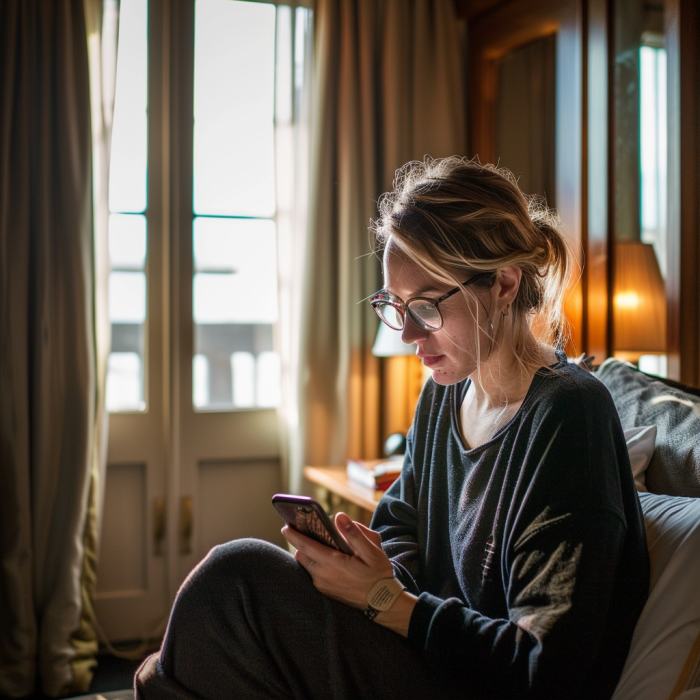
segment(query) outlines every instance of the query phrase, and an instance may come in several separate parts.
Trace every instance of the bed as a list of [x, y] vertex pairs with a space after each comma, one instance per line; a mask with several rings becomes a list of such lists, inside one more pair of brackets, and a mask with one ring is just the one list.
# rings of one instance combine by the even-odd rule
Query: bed
[[607, 387], [615, 402], [626, 435], [633, 435], [628, 447], [645, 520], [651, 568], [650, 594], [634, 633], [629, 654], [612, 700], [700, 700], [700, 391], [646, 375], [626, 363], [608, 359], [595, 373]]

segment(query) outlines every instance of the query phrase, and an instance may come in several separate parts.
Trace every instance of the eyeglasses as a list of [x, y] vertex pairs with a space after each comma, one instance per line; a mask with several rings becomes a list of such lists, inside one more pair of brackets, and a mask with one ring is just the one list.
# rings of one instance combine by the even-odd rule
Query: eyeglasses
[[443, 325], [443, 319], [438, 307], [441, 303], [455, 294], [463, 288], [483, 279], [493, 276], [494, 272], [485, 272], [477, 274], [437, 299], [432, 299], [425, 297], [412, 297], [406, 302], [386, 290], [381, 290], [370, 298], [370, 303], [381, 320], [394, 330], [403, 330], [405, 323], [405, 316], [407, 313], [413, 324], [424, 331], [433, 332], [440, 330]]

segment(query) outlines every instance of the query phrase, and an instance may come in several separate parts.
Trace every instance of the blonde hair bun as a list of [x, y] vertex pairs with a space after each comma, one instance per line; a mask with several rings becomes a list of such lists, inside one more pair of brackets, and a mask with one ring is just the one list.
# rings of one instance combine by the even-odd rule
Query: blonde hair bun
[[557, 212], [547, 207], [544, 197], [523, 195], [511, 171], [453, 155], [448, 158], [409, 162], [396, 172], [393, 191], [382, 196], [379, 201], [379, 219], [371, 223], [379, 249], [385, 247], [389, 239], [428, 273], [445, 283], [460, 284], [465, 280], [465, 272], [495, 271], [505, 265], [517, 265], [522, 271], [520, 287], [513, 305], [514, 322], [526, 323], [543, 343], [562, 346], [566, 339], [563, 301], [572, 267], [572, 257], [566, 240], [558, 230], [559, 220]]

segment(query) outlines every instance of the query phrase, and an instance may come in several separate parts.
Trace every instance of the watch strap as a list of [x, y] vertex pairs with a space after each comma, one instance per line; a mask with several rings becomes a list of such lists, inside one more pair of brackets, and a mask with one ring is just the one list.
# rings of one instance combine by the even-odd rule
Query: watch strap
[[375, 617], [379, 614], [380, 611], [370, 606], [368, 606], [364, 611], [364, 615], [371, 621], [373, 621]]

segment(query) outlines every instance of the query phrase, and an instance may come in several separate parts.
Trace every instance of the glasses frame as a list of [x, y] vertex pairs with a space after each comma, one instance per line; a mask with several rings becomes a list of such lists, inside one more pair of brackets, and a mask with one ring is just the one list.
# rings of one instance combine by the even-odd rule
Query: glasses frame
[[[444, 321], [438, 305], [464, 288], [480, 280], [493, 276], [494, 272], [479, 273], [447, 292], [437, 299], [421, 296], [410, 297], [405, 303], [401, 298], [385, 289], [380, 290], [369, 299], [370, 304], [381, 321], [394, 330], [404, 330], [406, 322], [406, 314], [410, 317], [412, 323], [422, 330], [429, 332], [436, 332], [442, 329]], [[440, 324], [438, 328], [427, 327], [416, 315], [411, 312], [410, 304], [415, 301], [421, 301], [426, 302], [434, 307], [440, 320]], [[390, 305], [396, 309], [402, 321], [402, 325], [397, 327], [389, 323], [381, 314], [378, 308], [381, 305]]]

